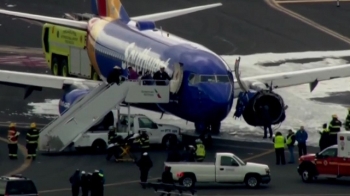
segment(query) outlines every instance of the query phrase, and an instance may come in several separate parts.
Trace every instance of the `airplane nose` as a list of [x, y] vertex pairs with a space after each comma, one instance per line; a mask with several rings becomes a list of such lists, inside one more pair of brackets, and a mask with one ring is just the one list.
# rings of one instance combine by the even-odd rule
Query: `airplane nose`
[[204, 83], [200, 85], [200, 91], [204, 94], [202, 97], [202, 101], [206, 103], [205, 107], [205, 111], [208, 112], [208, 116], [210, 116], [210, 119], [213, 120], [215, 119], [219, 121], [223, 120], [227, 115], [230, 111], [232, 106], [233, 94], [232, 86], [230, 84], [224, 83]]

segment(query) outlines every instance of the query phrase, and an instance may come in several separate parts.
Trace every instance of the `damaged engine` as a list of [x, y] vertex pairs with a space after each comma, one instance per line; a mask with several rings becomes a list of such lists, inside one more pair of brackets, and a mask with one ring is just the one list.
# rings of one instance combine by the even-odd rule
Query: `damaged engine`
[[286, 106], [285, 105], [282, 97], [270, 90], [260, 90], [256, 92], [251, 92], [249, 91], [245, 92], [241, 92], [238, 97], [236, 108], [236, 112], [233, 116], [238, 118], [242, 116], [247, 123], [252, 126], [264, 126], [264, 124], [268, 124], [275, 125], [282, 123], [286, 118], [285, 111]]

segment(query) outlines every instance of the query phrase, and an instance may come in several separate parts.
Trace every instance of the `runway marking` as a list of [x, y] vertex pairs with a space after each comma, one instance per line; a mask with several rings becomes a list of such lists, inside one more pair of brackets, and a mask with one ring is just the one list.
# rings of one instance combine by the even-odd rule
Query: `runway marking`
[[319, 30], [325, 33], [342, 41], [346, 43], [350, 44], [350, 38], [349, 38], [334, 31], [311, 20], [301, 15], [279, 5], [279, 3], [273, 0], [264, 0], [270, 7], [286, 14], [302, 22]]
[[[18, 143], [18, 146], [20, 151], [24, 156], [24, 161], [21, 166], [14, 170], [9, 172], [10, 173], [5, 174], [5, 176], [8, 176], [20, 173], [27, 169], [30, 165], [32, 161], [31, 162], [31, 158], [30, 160], [26, 159], [27, 155], [27, 151], [25, 147], [25, 146], [22, 145]], [[5, 138], [0, 137], [0, 141], [1, 141], [5, 143], [7, 143], [7, 139]]]
[[[285, 4], [300, 3], [319, 3], [328, 2], [332, 2], [336, 3], [336, 0], [284, 0], [286, 1], [282, 0], [279, 0], [275, 1], [276, 3], [281, 4]], [[350, 2], [350, 0], [339, 0], [339, 2]]]
[[[105, 184], [104, 187], [120, 186], [123, 185], [137, 183], [140, 181], [138, 180], [135, 180], [131, 181], [121, 182]], [[274, 149], [270, 150], [268, 150], [259, 154], [243, 159], [243, 161], [247, 161], [260, 157], [264, 156], [273, 152], [274, 152]], [[56, 189], [40, 191], [39, 190], [39, 194], [51, 193], [56, 192], [71, 191], [71, 188], [63, 188], [61, 189]], [[155, 178], [148, 179], [151, 180], [156, 180], [161, 178], [159, 177]]]

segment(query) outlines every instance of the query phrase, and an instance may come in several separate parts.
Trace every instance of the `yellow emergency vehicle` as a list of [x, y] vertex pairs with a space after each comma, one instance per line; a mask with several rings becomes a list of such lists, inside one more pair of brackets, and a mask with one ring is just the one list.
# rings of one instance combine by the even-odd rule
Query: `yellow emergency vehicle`
[[68, 77], [73, 76], [73, 77], [84, 78], [88, 79], [99, 80], [98, 74], [94, 71], [92, 67], [86, 50], [86, 46], [87, 32], [79, 30], [57, 25], [49, 24], [44, 24], [42, 32], [42, 46], [45, 56], [45, 58], [51, 70], [53, 75]]

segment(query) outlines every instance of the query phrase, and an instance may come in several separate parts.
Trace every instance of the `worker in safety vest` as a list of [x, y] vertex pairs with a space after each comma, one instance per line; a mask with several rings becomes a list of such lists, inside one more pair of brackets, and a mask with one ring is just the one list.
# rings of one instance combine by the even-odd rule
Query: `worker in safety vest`
[[348, 112], [345, 123], [345, 127], [346, 131], [350, 131], [350, 108], [348, 108]]
[[112, 126], [109, 127], [108, 138], [108, 144], [110, 144], [114, 143], [113, 139], [114, 141], [116, 137], [117, 136], [115, 132], [115, 128]]
[[147, 131], [143, 130], [141, 130], [140, 133], [139, 142], [140, 140], [140, 145], [142, 153], [143, 155], [146, 152], [148, 152], [150, 147], [149, 138], [148, 133], [147, 135]]
[[327, 127], [327, 123], [325, 123], [323, 124], [323, 128], [322, 132], [319, 132], [321, 136], [319, 142], [320, 151], [321, 151], [330, 146], [330, 140], [329, 129]]
[[283, 164], [281, 165], [285, 165], [286, 161], [285, 160], [285, 155], [284, 151], [286, 142], [286, 139], [282, 136], [281, 132], [277, 132], [275, 137], [273, 139], [275, 151], [276, 157], [276, 164], [278, 165]]
[[202, 140], [198, 139], [196, 139], [196, 157], [195, 157], [197, 162], [202, 162], [204, 159], [206, 154], [205, 147], [203, 144]]
[[342, 122], [338, 120], [338, 118], [336, 114], [334, 114], [332, 115], [332, 119], [328, 124], [328, 128], [330, 136], [329, 135], [330, 141], [330, 145], [334, 145], [337, 144], [337, 133], [340, 132], [342, 124]]
[[8, 133], [7, 139], [8, 137], [8, 142], [9, 158], [12, 159], [17, 159], [18, 143], [18, 137], [20, 134], [16, 129], [14, 123], [10, 123]]
[[35, 123], [31, 123], [30, 128], [30, 129], [27, 133], [26, 137], [27, 143], [26, 148], [27, 146], [27, 155], [28, 153], [27, 159], [33, 158], [34, 160], [36, 157], [36, 150], [38, 146], [39, 135], [39, 131], [37, 130], [36, 125]]

